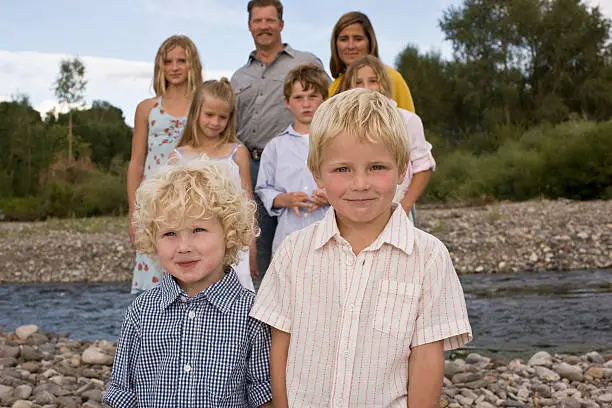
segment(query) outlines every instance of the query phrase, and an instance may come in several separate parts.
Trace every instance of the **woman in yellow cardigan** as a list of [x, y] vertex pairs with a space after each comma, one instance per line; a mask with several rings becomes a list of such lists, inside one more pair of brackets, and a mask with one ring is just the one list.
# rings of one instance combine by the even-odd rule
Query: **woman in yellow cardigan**
[[[332, 75], [335, 79], [329, 89], [329, 95], [333, 96], [337, 91], [347, 67], [356, 59], [369, 54], [378, 58], [378, 46], [373, 27], [367, 15], [354, 11], [342, 15], [334, 27], [331, 39], [331, 47], [330, 70]], [[389, 75], [393, 84], [393, 98], [400, 108], [415, 112], [414, 104], [408, 86], [399, 72], [390, 67], [386, 66]]]

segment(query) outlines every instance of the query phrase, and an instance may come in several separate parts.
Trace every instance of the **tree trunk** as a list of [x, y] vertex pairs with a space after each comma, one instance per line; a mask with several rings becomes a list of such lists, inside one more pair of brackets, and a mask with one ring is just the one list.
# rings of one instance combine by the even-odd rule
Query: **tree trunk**
[[72, 112], [70, 109], [69, 113], [69, 117], [68, 136], [68, 164], [71, 164], [73, 159], [72, 148]]

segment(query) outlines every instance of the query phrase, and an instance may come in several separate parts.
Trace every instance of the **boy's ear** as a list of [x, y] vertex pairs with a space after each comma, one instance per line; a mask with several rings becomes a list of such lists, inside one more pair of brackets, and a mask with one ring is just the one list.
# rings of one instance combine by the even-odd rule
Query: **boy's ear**
[[316, 183], [320, 190], [325, 188], [325, 185], [320, 178], [321, 177], [313, 177]]
[[403, 183], [404, 179], [406, 176], [408, 168], [408, 164], [409, 164], [407, 161], [405, 168], [403, 172], [398, 175], [398, 182], [397, 184], [399, 185]]

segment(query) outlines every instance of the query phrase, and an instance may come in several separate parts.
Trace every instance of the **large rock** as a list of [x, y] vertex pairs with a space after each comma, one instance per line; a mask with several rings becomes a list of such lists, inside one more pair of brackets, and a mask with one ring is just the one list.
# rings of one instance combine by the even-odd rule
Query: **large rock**
[[559, 381], [560, 379], [560, 375], [550, 369], [543, 366], [535, 366], [536, 375], [541, 379], [549, 381]]
[[554, 369], [562, 378], [566, 378], [572, 381], [582, 381], [583, 375], [582, 369], [578, 366], [574, 366], [563, 362], [555, 366]]
[[41, 352], [28, 345], [24, 345], [21, 349], [21, 358], [26, 361], [38, 361], [42, 360], [43, 356]]
[[1, 384], [0, 385], [0, 402], [4, 402], [9, 400], [13, 395], [14, 390], [13, 387], [8, 386]]
[[14, 396], [19, 399], [23, 400], [27, 400], [32, 394], [33, 390], [32, 386], [31, 386], [27, 384], [23, 384], [16, 387], [14, 392]]
[[552, 357], [550, 354], [544, 351], [541, 351], [536, 353], [529, 359], [528, 364], [530, 366], [542, 366], [550, 368], [553, 364]]
[[11, 407], [12, 408], [31, 408], [33, 405], [33, 403], [29, 401], [25, 400], [16, 400]]
[[21, 340], [25, 340], [33, 334], [37, 332], [39, 330], [38, 326], [34, 325], [24, 325], [16, 328], [15, 333]]
[[113, 356], [106, 354], [98, 348], [94, 346], [91, 346], [82, 353], [81, 358], [84, 363], [89, 364], [96, 364], [112, 366], [113, 362]]
[[586, 356], [587, 361], [597, 364], [602, 364], [606, 361], [605, 360], [597, 351], [594, 351], [587, 353]]

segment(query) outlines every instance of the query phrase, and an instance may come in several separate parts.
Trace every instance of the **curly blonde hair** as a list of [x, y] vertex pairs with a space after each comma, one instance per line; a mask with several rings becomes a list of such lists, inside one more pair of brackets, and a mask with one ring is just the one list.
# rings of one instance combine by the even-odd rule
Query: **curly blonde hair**
[[256, 205], [235, 181], [231, 169], [226, 163], [211, 160], [204, 156], [200, 160], [179, 161], [174, 164], [164, 166], [144, 180], [136, 192], [136, 207], [133, 219], [136, 248], [143, 253], [153, 255], [157, 253], [156, 236], [161, 226], [170, 227], [181, 225], [187, 215], [194, 218], [202, 218], [217, 217], [223, 227], [225, 235], [225, 250], [224, 267], [237, 263], [239, 252], [251, 243], [257, 234], [256, 217]]

